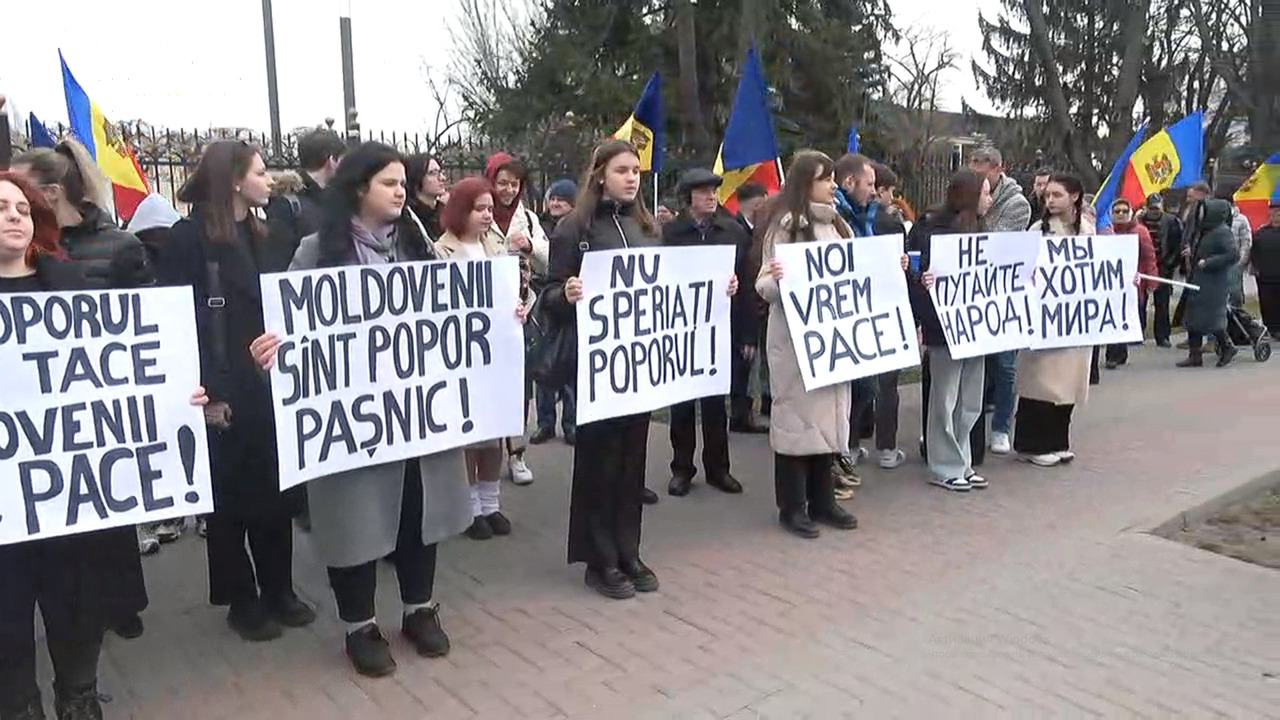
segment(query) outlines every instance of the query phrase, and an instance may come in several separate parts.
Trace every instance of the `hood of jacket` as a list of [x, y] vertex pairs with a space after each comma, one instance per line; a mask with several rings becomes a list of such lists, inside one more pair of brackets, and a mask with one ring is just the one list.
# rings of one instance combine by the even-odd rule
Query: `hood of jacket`
[[1203, 210], [1200, 219], [1199, 227], [1202, 232], [1207, 232], [1216, 228], [1228, 226], [1232, 218], [1231, 207], [1227, 201], [1215, 198], [1208, 198], [1202, 201]]
[[128, 231], [133, 233], [158, 228], [171, 228], [181, 217], [172, 204], [162, 195], [154, 193], [147, 196], [139, 205], [135, 213], [128, 223]]

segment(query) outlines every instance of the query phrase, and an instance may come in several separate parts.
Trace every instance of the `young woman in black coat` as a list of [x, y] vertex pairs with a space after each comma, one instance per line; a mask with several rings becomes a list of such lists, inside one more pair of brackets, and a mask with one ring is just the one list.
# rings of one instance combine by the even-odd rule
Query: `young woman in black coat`
[[269, 202], [272, 183], [260, 153], [248, 143], [227, 140], [209, 145], [190, 181], [180, 191], [179, 200], [192, 204], [191, 216], [174, 224], [155, 272], [161, 285], [193, 286], [201, 348], [201, 373], [211, 401], [206, 411], [211, 430], [209, 440], [215, 511], [207, 519], [207, 551], [211, 604], [229, 607], [228, 625], [246, 641], [265, 641], [280, 637], [283, 627], [304, 627], [315, 620], [315, 613], [293, 592], [291, 503], [280, 491], [273, 404], [268, 377], [258, 369], [247, 347], [264, 331], [259, 275], [286, 270], [293, 252], [292, 239], [270, 236], [267, 224], [254, 213]]
[[[0, 718], [34, 720], [45, 717], [37, 677], [37, 641], [34, 625], [37, 606], [43, 619], [46, 645], [54, 670], [55, 709], [60, 720], [94, 720], [103, 717], [97, 694], [97, 666], [105, 628], [131, 613], [140, 611], [137, 594], [121, 583], [121, 569], [137, 565], [137, 547], [133, 527], [123, 527], [0, 546]], [[76, 264], [67, 261], [59, 245], [60, 230], [54, 211], [42, 194], [17, 175], [0, 172], [0, 294], [85, 290], [91, 287]], [[206, 401], [202, 390], [197, 390], [191, 401], [198, 406]]]

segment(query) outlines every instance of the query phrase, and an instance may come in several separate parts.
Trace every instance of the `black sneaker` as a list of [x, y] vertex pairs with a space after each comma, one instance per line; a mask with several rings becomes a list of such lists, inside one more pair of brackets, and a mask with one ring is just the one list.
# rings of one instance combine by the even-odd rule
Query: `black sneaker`
[[450, 650], [450, 640], [440, 624], [438, 605], [428, 608], [422, 608], [402, 618], [402, 632], [414, 646], [420, 656], [430, 658], [446, 657]]
[[242, 603], [233, 604], [228, 612], [227, 623], [242, 639], [248, 642], [263, 642], [278, 639], [283, 633], [281, 626], [272, 618], [265, 605], [258, 600], [248, 603]]
[[294, 593], [290, 592], [286, 597], [272, 603], [270, 607], [271, 616], [279, 624], [288, 628], [301, 628], [312, 624], [317, 618], [314, 609], [304, 602]]
[[468, 537], [474, 540], [486, 540], [491, 539], [494, 535], [494, 530], [487, 520], [485, 516], [476, 516], [471, 524], [465, 532]]
[[653, 505], [659, 503], [659, 496], [653, 491], [647, 488], [642, 488], [642, 502], [646, 505]]
[[504, 516], [499, 510], [482, 518], [487, 522], [494, 536], [506, 536], [510, 534], [512, 530], [512, 525], [509, 519]]
[[655, 573], [640, 560], [635, 561], [622, 563], [620, 569], [631, 581], [636, 591], [644, 593], [658, 591], [659, 583]]
[[533, 445], [541, 445], [555, 438], [555, 434], [554, 430], [544, 429], [540, 429], [531, 435], [528, 442]]
[[395, 672], [396, 663], [391, 653], [388, 641], [384, 638], [376, 624], [370, 624], [354, 632], [347, 634], [345, 641], [345, 651], [356, 672], [367, 677], [384, 677]]
[[[55, 709], [58, 720], [103, 720], [103, 714], [96, 686], [91, 686], [73, 691], [55, 693]], [[42, 711], [37, 717], [43, 717]]]
[[120, 637], [127, 640], [132, 640], [142, 636], [146, 630], [140, 616], [136, 614], [112, 627], [113, 632]]
[[1225, 367], [1231, 363], [1240, 351], [1233, 345], [1223, 348], [1219, 348], [1218, 357], [1216, 367], [1220, 368]]
[[603, 569], [588, 567], [584, 579], [585, 583], [600, 594], [611, 599], [626, 599], [633, 598], [636, 593], [636, 588], [632, 581], [618, 569], [613, 567]]

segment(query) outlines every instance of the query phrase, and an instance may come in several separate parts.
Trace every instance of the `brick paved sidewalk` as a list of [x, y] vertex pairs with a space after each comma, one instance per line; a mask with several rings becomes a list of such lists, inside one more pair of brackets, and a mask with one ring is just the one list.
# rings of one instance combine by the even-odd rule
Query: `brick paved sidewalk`
[[[299, 589], [320, 606], [322, 622], [267, 645], [245, 645], [232, 637], [221, 612], [206, 606], [203, 547], [189, 537], [146, 563], [153, 602], [143, 639], [109, 641], [102, 671], [110, 718], [527, 718], [680, 718], [1096, 716], [1280, 717], [1280, 574], [1156, 538], [1143, 532], [1180, 511], [1279, 467], [1274, 447], [1280, 399], [1277, 369], [1245, 358], [1228, 370], [1174, 371], [1177, 354], [1148, 347], [1136, 351], [1133, 366], [1106, 374], [1075, 426], [1076, 464], [1046, 471], [996, 457], [986, 464], [991, 489], [959, 496], [928, 486], [915, 453], [919, 389], [904, 387], [902, 443], [914, 461], [892, 472], [870, 469], [854, 506], [863, 527], [808, 542], [788, 536], [775, 524], [770, 456], [765, 438], [733, 436], [734, 472], [748, 489], [742, 497], [728, 497], [699, 484], [688, 498], [668, 498], [646, 512], [644, 555], [662, 579], [662, 592], [627, 602], [606, 601], [583, 588], [580, 569], [564, 565], [570, 451], [558, 443], [530, 451], [538, 482], [529, 488], [504, 487], [504, 505], [516, 525], [513, 536], [482, 543], [456, 539], [442, 548], [438, 594], [455, 650], [446, 660], [419, 660], [400, 637], [393, 641], [400, 671], [391, 679], [364, 680], [349, 671], [340, 652], [341, 633], [323, 577], [302, 536], [297, 552]], [[650, 486], [664, 490], [670, 456], [665, 426], [654, 425], [650, 448]], [[379, 608], [385, 630], [399, 627], [394, 578], [384, 567]]]

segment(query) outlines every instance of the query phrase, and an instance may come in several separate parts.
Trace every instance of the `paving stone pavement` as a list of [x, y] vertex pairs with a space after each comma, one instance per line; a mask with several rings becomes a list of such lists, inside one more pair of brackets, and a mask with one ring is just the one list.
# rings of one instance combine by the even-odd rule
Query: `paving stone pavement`
[[[437, 593], [454, 650], [446, 659], [420, 660], [398, 635], [393, 641], [400, 671], [390, 679], [365, 680], [350, 673], [340, 652], [341, 631], [322, 573], [300, 535], [296, 566], [300, 592], [319, 605], [322, 621], [268, 645], [241, 644], [226, 627], [223, 613], [206, 605], [203, 548], [190, 536], [146, 562], [152, 602], [143, 639], [109, 639], [102, 671], [108, 718], [309, 718], [530, 718], [1141, 717], [1280, 717], [1280, 573], [1162, 540], [1145, 532], [1171, 516], [1280, 467], [1275, 448], [1280, 392], [1276, 366], [1243, 359], [1227, 370], [1175, 371], [1176, 350], [1136, 349], [1132, 366], [1107, 374], [1075, 421], [1075, 464], [1045, 471], [996, 457], [983, 468], [992, 488], [959, 496], [928, 485], [915, 452], [920, 397], [916, 386], [904, 388], [901, 438], [913, 461], [892, 472], [871, 468], [853, 505], [862, 528], [806, 541], [787, 536], [776, 524], [767, 438], [733, 436], [734, 471], [748, 490], [737, 498], [698, 485], [688, 498], [667, 498], [646, 512], [644, 555], [661, 577], [661, 592], [624, 602], [603, 600], [583, 587], [580, 569], [564, 565], [571, 450], [559, 442], [530, 450], [537, 484], [503, 489], [504, 507], [516, 526], [512, 537], [484, 542], [456, 539], [443, 546]], [[665, 426], [655, 424], [650, 437], [649, 485], [664, 490], [670, 453]], [[383, 567], [379, 607], [384, 630], [399, 630], [394, 574]]]

